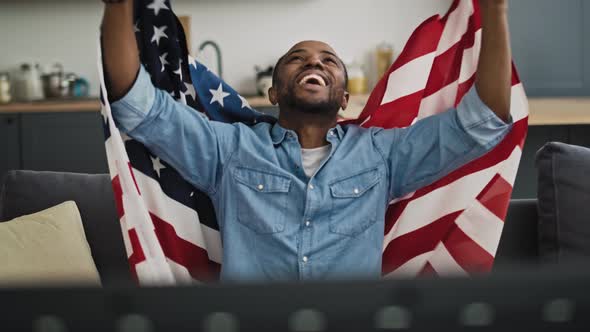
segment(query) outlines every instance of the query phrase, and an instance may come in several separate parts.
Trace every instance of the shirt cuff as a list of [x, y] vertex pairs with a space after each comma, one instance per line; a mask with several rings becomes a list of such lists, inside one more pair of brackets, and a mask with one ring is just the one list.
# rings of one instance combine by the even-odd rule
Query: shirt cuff
[[497, 136], [493, 133], [501, 133], [509, 130], [512, 126], [513, 121], [511, 115], [508, 123], [505, 122], [494, 113], [481, 99], [474, 84], [457, 107], [457, 115], [462, 126], [480, 145], [490, 145], [490, 137]]
[[149, 75], [143, 66], [140, 66], [138, 75], [130, 91], [121, 99], [111, 104], [112, 113], [118, 128], [124, 132], [128, 133], [140, 125], [147, 116], [153, 106], [155, 98], [155, 89], [152, 83]]

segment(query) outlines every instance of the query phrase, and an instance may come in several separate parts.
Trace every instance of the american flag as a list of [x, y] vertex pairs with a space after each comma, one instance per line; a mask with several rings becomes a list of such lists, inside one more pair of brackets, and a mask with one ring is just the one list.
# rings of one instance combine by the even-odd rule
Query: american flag
[[[514, 123], [511, 133], [491, 152], [457, 170], [433, 184], [391, 203], [386, 215], [383, 251], [383, 277], [426, 275], [464, 275], [490, 271], [498, 245], [528, 126], [528, 104], [522, 85], [514, 69], [511, 111]], [[218, 226], [212, 204], [207, 196], [190, 185], [163, 160], [152, 154], [139, 143], [119, 132], [114, 124], [103, 79], [101, 83], [107, 156], [121, 225], [132, 274], [141, 285], [166, 285], [213, 281], [218, 278], [221, 266], [222, 248]], [[433, 16], [420, 25], [411, 36], [404, 50], [373, 91], [364, 110], [358, 119], [345, 121], [368, 127], [377, 126], [386, 128], [407, 127], [417, 120], [455, 107], [474, 83], [481, 44], [481, 25], [477, 0], [455, 0], [445, 17]], [[274, 120], [252, 109], [244, 98], [188, 54], [184, 33], [167, 0], [135, 0], [136, 32], [142, 62], [150, 74], [156, 87], [167, 91], [181, 103], [186, 103], [216, 121], [253, 123]], [[99, 70], [102, 78], [102, 60], [99, 56]]]

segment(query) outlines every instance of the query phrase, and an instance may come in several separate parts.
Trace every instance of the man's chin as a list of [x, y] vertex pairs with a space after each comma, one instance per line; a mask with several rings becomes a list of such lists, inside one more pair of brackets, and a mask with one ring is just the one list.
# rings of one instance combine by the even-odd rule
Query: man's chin
[[328, 100], [300, 100], [295, 103], [294, 108], [298, 111], [303, 113], [314, 114], [323, 114], [336, 113], [339, 109], [338, 105]]

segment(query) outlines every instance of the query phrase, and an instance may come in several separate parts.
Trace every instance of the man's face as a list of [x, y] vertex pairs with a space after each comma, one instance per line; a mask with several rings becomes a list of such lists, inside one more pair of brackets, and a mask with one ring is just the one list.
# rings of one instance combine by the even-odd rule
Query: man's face
[[269, 92], [271, 103], [285, 105], [296, 110], [308, 113], [335, 113], [341, 108], [347, 108], [348, 94], [346, 90], [346, 81], [344, 65], [330, 46], [322, 42], [314, 41], [305, 41], [297, 44], [291, 48], [277, 65], [276, 80]]

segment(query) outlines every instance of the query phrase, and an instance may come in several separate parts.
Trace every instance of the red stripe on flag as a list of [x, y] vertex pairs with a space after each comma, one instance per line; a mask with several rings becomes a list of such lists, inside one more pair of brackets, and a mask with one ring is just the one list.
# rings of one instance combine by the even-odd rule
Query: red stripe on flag
[[463, 56], [463, 50], [461, 47], [461, 42], [453, 46], [448, 50], [435, 58], [425, 91], [423, 96], [428, 97], [438, 92], [443, 88], [452, 83], [455, 83], [459, 78]]
[[449, 232], [453, 227], [455, 220], [463, 211], [459, 211], [445, 216], [423, 227], [412, 232], [401, 236], [391, 241], [383, 253], [383, 260], [382, 271], [385, 275], [395, 270], [413, 258], [420, 255], [434, 250], [440, 241], [443, 235]]
[[475, 82], [476, 76], [475, 73], [472, 77], [465, 82], [459, 84], [456, 101], [455, 102], [455, 106], [459, 105], [459, 104], [463, 98], [472, 87]]
[[[508, 158], [513, 151], [515, 147], [521, 145], [526, 136], [527, 128], [527, 119], [524, 119], [514, 124], [513, 129], [498, 146], [480, 158], [469, 163], [458, 169], [436, 182], [419, 190], [409, 199], [395, 204], [409, 204], [405, 201], [412, 201], [424, 196], [435, 190], [443, 187], [465, 176], [485, 169], [491, 167]], [[386, 219], [385, 234], [389, 232], [394, 223]], [[398, 217], [403, 211], [388, 213], [390, 215]]]
[[137, 183], [134, 173], [133, 167], [129, 161], [128, 163], [128, 167], [134, 183], [136, 188], [139, 195], [141, 195], [141, 192]]
[[480, 203], [497, 216], [501, 221], [505, 219], [510, 199], [512, 191], [512, 186], [501, 176], [497, 174], [481, 193], [477, 198]]
[[446, 24], [450, 15], [458, 8], [460, 0], [455, 0], [451, 5], [449, 9], [445, 15], [441, 18], [441, 22], [445, 23]]
[[194, 279], [201, 281], [214, 281], [219, 279], [220, 269], [220, 265], [210, 260], [207, 254], [207, 251], [190, 242], [183, 239], [178, 236], [173, 226], [150, 212], [151, 218], [155, 227], [155, 231], [166, 257], [174, 262], [187, 268]]
[[407, 127], [412, 124], [417, 115], [420, 104], [422, 100], [423, 91], [419, 91], [415, 93], [398, 99], [389, 103], [380, 106], [378, 110], [373, 115], [370, 120], [365, 123], [362, 127], [371, 127], [375, 126], [382, 127], [386, 129]]
[[114, 197], [116, 205], [117, 213], [119, 221], [124, 215], [125, 214], [123, 204], [123, 191], [121, 186], [119, 174], [116, 177], [112, 179], [112, 184]]
[[459, 265], [471, 273], [476, 272], [487, 272], [491, 271], [494, 261], [494, 257], [481, 247], [462, 231], [462, 230], [453, 223], [453, 228], [443, 241], [443, 243], [451, 255]]
[[444, 26], [440, 21], [437, 14], [424, 22], [413, 32], [403, 50], [386, 73], [380, 80], [370, 96], [358, 120], [349, 122], [360, 124], [375, 112], [381, 104], [386, 91], [390, 74], [396, 70], [416, 59], [423, 56], [436, 51], [440, 37], [442, 34]]
[[145, 256], [138, 237], [137, 233], [135, 229], [128, 230], [129, 239], [133, 253], [129, 256], [128, 260], [130, 267], [130, 271], [132, 276], [135, 281], [139, 284], [139, 278], [137, 272], [137, 264], [141, 263], [141, 262], [145, 261], [146, 257]]

